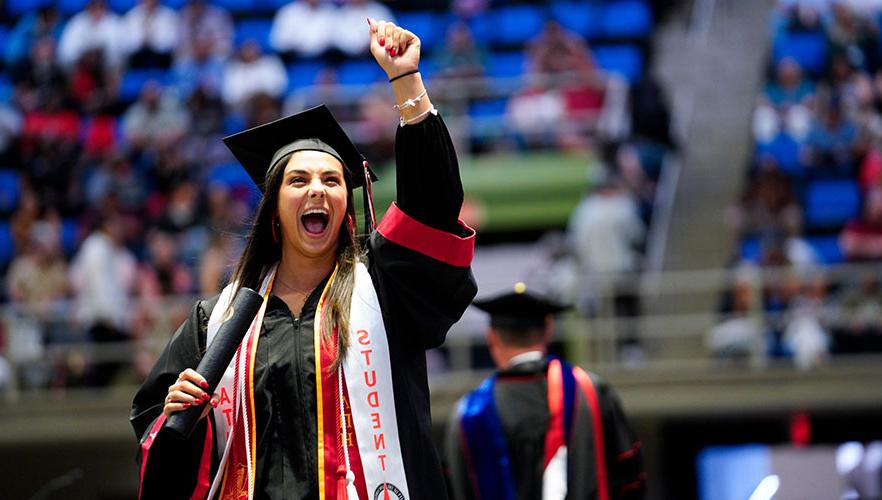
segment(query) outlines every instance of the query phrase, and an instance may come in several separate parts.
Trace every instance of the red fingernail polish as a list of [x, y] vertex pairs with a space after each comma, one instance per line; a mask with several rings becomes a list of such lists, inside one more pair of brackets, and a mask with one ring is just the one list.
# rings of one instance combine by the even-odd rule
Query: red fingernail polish
[[379, 38], [378, 43], [381, 45], [379, 46], [384, 46], [385, 42], [383, 37]]
[[217, 401], [212, 401], [211, 404], [213, 407], [217, 407], [218, 403]]
[[371, 22], [370, 24], [370, 18], [366, 18], [366, 21], [369, 26], [370, 26]]
[[396, 56], [397, 50], [397, 49], [393, 47], [390, 52], [391, 56], [394, 57]]
[[209, 384], [208, 383], [207, 381], [202, 381], [200, 384], [201, 387], [203, 388], [207, 388]]
[[184, 403], [183, 405], [183, 409], [184, 407], [185, 409], [190, 407], [190, 403]]

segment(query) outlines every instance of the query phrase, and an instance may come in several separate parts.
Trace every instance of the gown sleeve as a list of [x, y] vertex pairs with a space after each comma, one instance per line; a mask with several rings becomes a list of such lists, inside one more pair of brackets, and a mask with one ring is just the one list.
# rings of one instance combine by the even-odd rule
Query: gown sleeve
[[609, 478], [610, 498], [637, 500], [643, 499], [645, 495], [645, 474], [643, 468], [642, 445], [635, 435], [625, 414], [619, 398], [612, 386], [598, 379], [597, 389], [602, 415], [606, 456]]
[[396, 140], [397, 202], [392, 204], [370, 240], [371, 262], [380, 278], [381, 293], [401, 323], [399, 331], [408, 332], [407, 344], [424, 349], [436, 347], [443, 343], [447, 331], [460, 317], [475, 295], [477, 288], [469, 266], [473, 257], [475, 232], [458, 219], [463, 193], [456, 156], [451, 139], [442, 119], [435, 114], [417, 124], [398, 128]]
[[207, 494], [206, 484], [216, 466], [216, 458], [213, 453], [212, 422], [211, 414], [199, 423], [188, 440], [180, 440], [162, 431], [162, 426], [165, 420], [162, 410], [169, 386], [175, 382], [180, 372], [187, 368], [195, 368], [204, 353], [205, 333], [207, 322], [204, 303], [200, 301], [194, 307], [188, 319], [181, 325], [168, 344], [150, 373], [134, 397], [130, 420], [139, 443], [137, 458], [140, 480], [139, 499], [162, 498], [180, 498], [191, 497], [202, 489]]

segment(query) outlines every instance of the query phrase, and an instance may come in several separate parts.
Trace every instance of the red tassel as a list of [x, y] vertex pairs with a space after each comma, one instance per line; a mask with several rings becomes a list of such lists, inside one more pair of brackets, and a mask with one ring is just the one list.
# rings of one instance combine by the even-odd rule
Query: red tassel
[[337, 494], [336, 496], [337, 500], [348, 500], [347, 488], [346, 471], [345, 467], [341, 465], [337, 470], [338, 479], [337, 484]]
[[391, 500], [389, 492], [385, 482], [384, 483], [384, 500]]

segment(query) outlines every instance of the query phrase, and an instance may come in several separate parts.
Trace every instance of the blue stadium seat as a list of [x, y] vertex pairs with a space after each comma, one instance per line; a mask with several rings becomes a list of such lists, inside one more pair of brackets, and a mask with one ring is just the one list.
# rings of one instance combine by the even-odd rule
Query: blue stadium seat
[[15, 170], [9, 169], [0, 169], [0, 213], [12, 213], [18, 206], [20, 195], [19, 175]]
[[784, 58], [793, 58], [808, 72], [816, 76], [822, 75], [826, 68], [828, 49], [826, 38], [822, 32], [810, 32], [808, 33], [782, 33], [774, 40], [773, 53], [773, 59], [776, 64]]
[[379, 66], [373, 61], [364, 60], [362, 61], [348, 61], [340, 64], [337, 70], [337, 75], [338, 83], [345, 85], [366, 85], [374, 83], [378, 81], [382, 81], [386, 78], [385, 74]]
[[607, 4], [604, 9], [601, 22], [603, 36], [607, 38], [637, 38], [649, 36], [652, 28], [652, 14], [650, 8], [642, 1], [623, 1]]
[[486, 46], [494, 43], [496, 26], [494, 24], [495, 21], [491, 13], [482, 13], [474, 16], [468, 20], [468, 24], [474, 39], [478, 44]]
[[129, 70], [123, 76], [120, 84], [119, 95], [120, 100], [124, 102], [130, 102], [137, 99], [143, 86], [148, 82], [152, 80], [157, 81], [160, 85], [164, 85], [168, 82], [169, 76], [165, 70], [151, 69], [141, 69], [139, 70]]
[[238, 22], [235, 27], [234, 42], [236, 47], [240, 46], [245, 42], [249, 40], [255, 40], [261, 47], [264, 52], [271, 52], [270, 40], [270, 33], [272, 25], [272, 20], [268, 19], [251, 19]]
[[745, 238], [741, 243], [740, 248], [740, 256], [741, 260], [755, 263], [759, 263], [761, 259], [762, 249], [761, 241], [759, 237], [753, 237], [749, 238]]
[[224, 134], [229, 135], [240, 132], [246, 129], [246, 123], [243, 117], [236, 113], [227, 113], [224, 119], [223, 128]]
[[756, 146], [758, 155], [769, 155], [775, 160], [780, 170], [792, 176], [801, 177], [804, 171], [800, 158], [800, 144], [788, 134], [781, 132], [769, 143]]
[[248, 14], [258, 10], [260, 6], [256, 0], [210, 0], [211, 3], [227, 10], [234, 14]]
[[469, 116], [473, 118], [478, 118], [501, 117], [505, 114], [508, 101], [508, 98], [496, 98], [493, 99], [477, 101], [470, 104], [468, 112]]
[[564, 28], [588, 39], [594, 39], [602, 34], [602, 8], [596, 5], [574, 2], [555, 2], [550, 7], [551, 17]]
[[108, 0], [107, 4], [110, 9], [119, 14], [123, 14], [127, 12], [137, 4], [137, 0]]
[[829, 235], [825, 236], [813, 236], [806, 239], [809, 244], [823, 263], [830, 265], [840, 263], [844, 260], [843, 252], [839, 245], [839, 239], [838, 235]]
[[431, 51], [437, 47], [443, 46], [447, 29], [449, 25], [449, 17], [445, 15], [433, 12], [410, 12], [397, 14], [397, 24], [405, 27], [417, 35], [420, 39], [423, 49]]
[[84, 10], [89, 1], [90, 0], [56, 0], [56, 7], [60, 13], [66, 16], [70, 16]]
[[860, 208], [860, 192], [857, 182], [849, 180], [814, 181], [807, 187], [804, 200], [806, 228], [811, 229], [818, 229], [839, 227], [858, 216]]
[[17, 17], [27, 13], [32, 12], [44, 6], [52, 5], [52, 0], [8, 0], [6, 4], [6, 11], [10, 16]]
[[161, 0], [161, 4], [162, 4], [175, 10], [179, 10], [188, 4], [190, 0]]
[[526, 68], [526, 57], [521, 50], [516, 52], [501, 52], [493, 53], [490, 58], [487, 67], [487, 76], [494, 78], [516, 77], [522, 75]]
[[257, 0], [260, 10], [273, 14], [283, 7], [291, 2], [291, 0]]
[[80, 239], [81, 235], [79, 222], [75, 219], [71, 218], [62, 219], [61, 234], [61, 247], [64, 253], [69, 256], [73, 255], [76, 251], [80, 243]]
[[319, 74], [325, 66], [322, 62], [315, 61], [294, 63], [287, 66], [288, 86], [287, 92], [289, 93], [297, 88], [306, 87], [314, 85]]
[[232, 188], [254, 185], [253, 181], [244, 169], [236, 162], [231, 162], [217, 165], [206, 174], [206, 180], [209, 184], [216, 183]]
[[522, 45], [542, 32], [546, 16], [543, 9], [537, 6], [525, 5], [505, 7], [496, 10], [492, 13], [494, 38], [493, 43], [506, 46]]
[[608, 46], [598, 46], [593, 49], [593, 55], [598, 65], [606, 72], [618, 74], [630, 82], [634, 82], [638, 81], [642, 78], [643, 70], [643, 55], [639, 48], [633, 45], [610, 45]]
[[10, 225], [8, 221], [0, 221], [0, 266], [4, 266], [10, 262], [13, 256], [14, 250]]

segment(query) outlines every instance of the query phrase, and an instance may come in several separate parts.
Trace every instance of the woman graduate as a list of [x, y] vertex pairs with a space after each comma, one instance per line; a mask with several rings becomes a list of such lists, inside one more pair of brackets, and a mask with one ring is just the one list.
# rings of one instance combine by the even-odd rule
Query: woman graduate
[[[470, 268], [475, 232], [457, 220], [463, 197], [455, 153], [446, 127], [429, 99], [419, 73], [420, 41], [414, 34], [391, 23], [369, 20], [372, 54], [389, 77], [401, 117], [396, 139], [397, 199], [374, 231], [369, 192], [372, 172], [326, 108], [322, 106], [225, 138], [225, 142], [264, 193], [232, 282], [219, 296], [196, 303], [189, 319], [179, 328], [134, 399], [131, 421], [140, 443], [140, 498], [430, 499], [447, 498], [439, 461], [430, 437], [431, 424], [424, 349], [439, 346], [477, 291]], [[204, 392], [205, 380], [193, 370], [229, 312], [229, 304], [239, 286], [254, 288], [264, 297], [263, 305], [213, 397]], [[196, 404], [207, 406], [191, 438], [179, 441], [161, 430], [167, 416]], [[364, 187], [369, 238], [361, 246], [353, 231], [353, 188]]]

